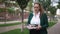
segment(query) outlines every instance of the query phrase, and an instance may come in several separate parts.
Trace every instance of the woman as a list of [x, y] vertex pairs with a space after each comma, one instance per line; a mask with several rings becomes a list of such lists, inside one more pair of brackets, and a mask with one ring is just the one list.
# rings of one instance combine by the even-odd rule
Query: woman
[[[30, 27], [33, 29], [29, 29], [30, 33], [31, 34], [47, 34], [48, 21], [47, 16], [43, 11], [44, 11], [40, 3], [34, 3], [34, 11], [31, 13], [30, 14], [28, 20], [28, 24], [30, 24], [29, 28]], [[35, 29], [31, 27], [36, 27]], [[35, 26], [33, 26], [33, 25], [34, 25]]]

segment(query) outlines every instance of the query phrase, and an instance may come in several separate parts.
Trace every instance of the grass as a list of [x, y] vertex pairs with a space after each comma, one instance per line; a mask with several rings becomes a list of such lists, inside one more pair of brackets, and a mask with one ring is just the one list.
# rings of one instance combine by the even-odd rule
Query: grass
[[9, 32], [0, 33], [1, 34], [29, 34], [29, 31], [26, 29], [25, 28], [23, 32], [22, 33], [20, 29], [14, 29], [16, 30], [7, 31]]
[[22, 24], [19, 22], [15, 22], [17, 23], [5, 24], [0, 24], [0, 27], [10, 26]]
[[14, 20], [12, 20], [0, 19], [0, 23], [1, 22], [13, 21]]
[[[0, 24], [0, 27], [11, 26], [17, 25], [21, 24], [21, 22], [16, 22], [16, 23], [4, 24]], [[26, 24], [26, 22], [22, 23], [24, 24]]]
[[57, 23], [53, 21], [52, 21], [48, 23], [49, 25], [49, 27], [51, 27]]

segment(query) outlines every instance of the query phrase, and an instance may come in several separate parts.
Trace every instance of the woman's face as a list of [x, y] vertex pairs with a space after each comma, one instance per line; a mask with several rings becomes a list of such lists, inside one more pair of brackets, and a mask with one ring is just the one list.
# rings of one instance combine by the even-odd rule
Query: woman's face
[[34, 7], [34, 11], [39, 11], [39, 8], [40, 10], [39, 4], [35, 4]]

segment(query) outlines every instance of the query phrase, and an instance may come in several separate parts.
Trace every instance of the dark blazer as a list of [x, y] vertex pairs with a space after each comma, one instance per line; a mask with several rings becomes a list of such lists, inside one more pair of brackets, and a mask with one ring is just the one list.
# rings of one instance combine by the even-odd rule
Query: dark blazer
[[[40, 31], [41, 31], [41, 34], [47, 34], [47, 30], [48, 24], [48, 19], [46, 13], [43, 13], [40, 17], [40, 24], [42, 27]], [[30, 13], [28, 20], [28, 24], [30, 24], [30, 22], [33, 16], [33, 13]]]

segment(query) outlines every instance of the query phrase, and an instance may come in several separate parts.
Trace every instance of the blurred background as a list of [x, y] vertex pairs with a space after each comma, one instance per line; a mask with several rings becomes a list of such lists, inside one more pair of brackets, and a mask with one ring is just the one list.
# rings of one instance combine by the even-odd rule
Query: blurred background
[[[29, 13], [32, 12], [34, 4], [34, 2], [40, 2], [42, 5], [44, 9], [46, 14], [47, 14], [49, 25], [48, 29], [46, 30], [48, 30], [48, 34], [60, 34], [60, 28], [57, 26], [60, 26], [59, 23], [60, 25], [59, 21], [60, 23], [60, 0], [25, 0], [27, 1], [23, 0], [21, 0], [18, 4], [17, 0], [0, 0], [0, 33], [3, 34], [18, 34], [16, 33], [21, 34], [28, 34], [28, 32], [29, 34], [28, 29], [25, 28], [26, 23], [27, 24]], [[22, 3], [20, 6], [19, 3], [21, 3], [23, 1], [23, 2], [28, 4], [26, 6], [23, 10], [23, 13], [22, 10], [21, 5], [23, 6], [25, 4]], [[23, 32], [24, 33], [21, 33], [21, 29]], [[23, 24], [24, 26], [21, 25]], [[23, 14], [23, 17], [22, 15]], [[22, 22], [23, 20], [23, 23]], [[55, 30], [56, 30], [56, 31], [55, 32]]]

